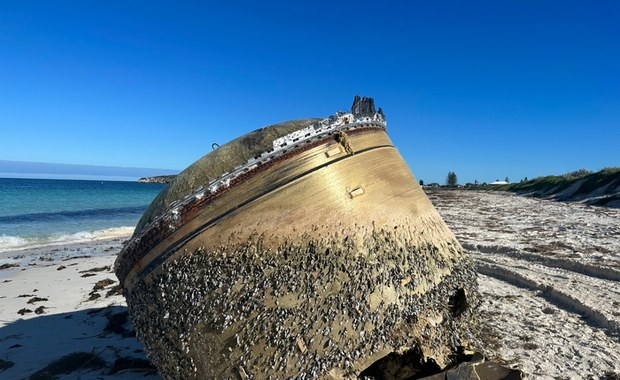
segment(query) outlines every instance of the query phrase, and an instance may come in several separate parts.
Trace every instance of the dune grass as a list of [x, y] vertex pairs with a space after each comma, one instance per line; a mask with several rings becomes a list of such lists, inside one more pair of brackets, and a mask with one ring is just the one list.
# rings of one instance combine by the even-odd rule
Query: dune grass
[[535, 178], [527, 181], [497, 186], [486, 186], [485, 189], [492, 190], [508, 191], [548, 197], [561, 192], [565, 190], [579, 182], [581, 183], [576, 190], [570, 196], [587, 195], [605, 186], [613, 189], [620, 186], [620, 167], [609, 167], [596, 172], [592, 172], [582, 169], [560, 175], [552, 175]]

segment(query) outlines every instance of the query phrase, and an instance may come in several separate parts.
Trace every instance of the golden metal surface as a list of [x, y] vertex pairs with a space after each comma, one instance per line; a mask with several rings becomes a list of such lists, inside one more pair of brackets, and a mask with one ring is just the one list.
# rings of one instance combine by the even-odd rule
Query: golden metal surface
[[[453, 353], [456, 331], [466, 330], [469, 321], [450, 314], [449, 299], [455, 288], [470, 284], [473, 271], [456, 239], [434, 208], [385, 132], [377, 129], [338, 135], [338, 139], [307, 149], [250, 177], [204, 206], [197, 214], [152, 248], [134, 266], [124, 280], [124, 286], [133, 301], [133, 311], [154, 334], [160, 329], [171, 336], [162, 339], [146, 334], [149, 350], [157, 355], [158, 367], [178, 368], [180, 358], [192, 362], [187, 373], [222, 378], [233, 376], [259, 379], [292, 377], [324, 360], [334, 360], [319, 376], [325, 379], [340, 379], [362, 371], [375, 361], [392, 352], [402, 352], [416, 346], [427, 356], [443, 366]], [[278, 283], [282, 271], [300, 281], [297, 289], [289, 283]], [[345, 350], [364, 353], [346, 360], [334, 358]], [[250, 304], [255, 308], [250, 312], [238, 311]], [[206, 283], [218, 278], [218, 285], [211, 288]], [[282, 336], [282, 331], [288, 331], [293, 336]], [[168, 313], [177, 315], [175, 320], [169, 319]]]
[[[389, 222], [393, 224], [402, 222], [413, 217], [438, 216], [411, 172], [384, 131], [375, 131], [349, 135], [347, 139], [354, 154], [327, 157], [325, 153], [340, 148], [340, 144], [334, 141], [308, 150], [249, 179], [230, 192], [208, 204], [199, 214], [153, 248], [130, 271], [125, 280], [130, 287], [137, 273], [170, 247], [185, 238], [184, 249], [204, 248], [211, 249], [223, 244], [234, 245], [246, 241], [250, 235], [265, 235], [274, 246], [280, 243], [282, 238], [294, 239], [310, 228], [341, 228], [343, 233], [362, 238], [355, 230], [355, 226], [372, 224], [378, 228]], [[363, 189], [364, 197], [356, 197], [361, 194], [359, 189]], [[187, 238], [192, 233], [197, 235], [192, 238]]]

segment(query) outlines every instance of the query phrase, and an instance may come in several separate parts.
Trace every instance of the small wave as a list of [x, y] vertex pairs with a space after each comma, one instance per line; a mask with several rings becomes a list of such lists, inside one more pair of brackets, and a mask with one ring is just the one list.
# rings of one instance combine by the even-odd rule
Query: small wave
[[148, 207], [145, 205], [143, 206], [108, 208], [92, 209], [69, 211], [64, 211], [44, 213], [35, 213], [23, 214], [4, 216], [0, 216], [0, 223], [8, 224], [29, 223], [46, 223], [69, 219], [72, 220], [112, 217], [122, 215], [140, 215]]
[[0, 235], [0, 251], [14, 248], [23, 246], [27, 244], [28, 244], [28, 239], [22, 238], [23, 237], [14, 236]]
[[19, 250], [44, 246], [48, 246], [94, 241], [112, 238], [129, 236], [133, 233], [134, 227], [125, 226], [121, 227], [115, 227], [92, 231], [82, 231], [69, 234], [51, 235], [32, 237], [27, 237], [0, 235], [0, 252]]

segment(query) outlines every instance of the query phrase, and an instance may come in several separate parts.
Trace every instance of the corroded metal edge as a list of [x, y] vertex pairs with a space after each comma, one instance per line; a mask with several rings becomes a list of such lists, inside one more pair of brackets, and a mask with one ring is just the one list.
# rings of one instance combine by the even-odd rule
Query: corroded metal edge
[[[347, 137], [370, 131], [381, 131], [385, 132], [386, 124], [382, 116], [376, 120], [372, 120], [367, 116], [347, 123], [348, 118], [353, 118], [353, 114], [341, 114], [334, 123], [333, 117], [327, 118], [317, 123], [320, 127], [319, 133], [309, 134], [308, 130], [311, 126], [278, 139], [273, 142], [274, 150], [252, 158], [244, 165], [237, 168], [232, 173], [224, 173], [221, 177], [198, 189], [193, 193], [177, 203], [171, 204], [168, 210], [143, 228], [139, 235], [132, 237], [121, 251], [115, 263], [115, 271], [122, 284], [134, 266], [154, 247], [167, 238], [189, 221], [195, 218], [205, 206], [227, 193], [241, 183], [258, 174], [313, 148], [336, 141], [340, 144], [348, 154], [352, 154]], [[331, 122], [325, 124], [326, 120]]]

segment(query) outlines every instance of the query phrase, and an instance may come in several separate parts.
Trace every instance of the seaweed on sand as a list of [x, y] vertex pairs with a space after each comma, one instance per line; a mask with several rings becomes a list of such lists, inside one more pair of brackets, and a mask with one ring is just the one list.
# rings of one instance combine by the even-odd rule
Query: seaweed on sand
[[28, 378], [31, 380], [56, 379], [56, 375], [72, 373], [72, 372], [84, 369], [96, 369], [106, 367], [106, 363], [96, 354], [93, 352], [75, 352], [64, 356], [50, 363], [46, 366], [33, 374]]

